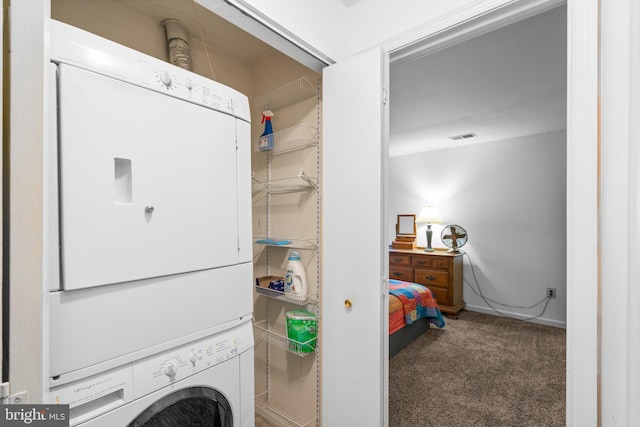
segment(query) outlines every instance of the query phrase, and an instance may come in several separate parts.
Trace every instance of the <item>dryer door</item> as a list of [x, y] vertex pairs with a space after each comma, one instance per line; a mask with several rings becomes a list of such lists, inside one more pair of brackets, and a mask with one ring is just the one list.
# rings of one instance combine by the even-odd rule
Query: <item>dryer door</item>
[[177, 426], [220, 427], [234, 427], [231, 407], [226, 398], [218, 391], [203, 387], [193, 387], [180, 390], [164, 397], [146, 410], [127, 427], [154, 427]]
[[59, 119], [61, 244], [63, 289], [70, 290], [238, 264], [238, 216], [235, 118], [176, 98], [68, 65], [61, 64], [59, 82]]

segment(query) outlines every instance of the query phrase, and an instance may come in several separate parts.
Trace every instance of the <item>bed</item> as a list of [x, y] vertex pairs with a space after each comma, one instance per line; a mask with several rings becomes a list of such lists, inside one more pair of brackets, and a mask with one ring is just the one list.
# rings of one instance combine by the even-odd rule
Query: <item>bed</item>
[[415, 283], [389, 279], [389, 353], [390, 357], [396, 354], [423, 333], [429, 329], [431, 324], [441, 328], [445, 326], [444, 319], [430, 290], [423, 286]]

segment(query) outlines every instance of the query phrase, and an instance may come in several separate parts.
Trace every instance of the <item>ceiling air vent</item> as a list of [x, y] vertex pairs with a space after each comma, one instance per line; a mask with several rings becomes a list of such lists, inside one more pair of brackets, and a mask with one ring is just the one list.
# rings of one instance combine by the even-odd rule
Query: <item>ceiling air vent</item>
[[463, 134], [449, 137], [449, 139], [455, 140], [459, 140], [477, 137], [478, 136], [474, 133], [465, 133], [467, 134]]

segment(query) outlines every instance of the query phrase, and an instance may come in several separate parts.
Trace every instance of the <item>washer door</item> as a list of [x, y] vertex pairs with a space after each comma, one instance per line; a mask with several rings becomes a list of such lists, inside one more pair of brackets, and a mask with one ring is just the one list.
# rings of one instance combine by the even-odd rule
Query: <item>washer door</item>
[[128, 427], [161, 427], [178, 426], [201, 427], [233, 427], [233, 414], [228, 400], [219, 391], [203, 387], [192, 387], [185, 389], [179, 390], [162, 398], [139, 415]]

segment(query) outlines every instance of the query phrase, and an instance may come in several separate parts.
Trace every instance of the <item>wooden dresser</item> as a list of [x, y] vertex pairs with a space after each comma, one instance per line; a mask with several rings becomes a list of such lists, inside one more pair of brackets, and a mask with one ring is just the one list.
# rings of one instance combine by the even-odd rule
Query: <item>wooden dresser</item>
[[465, 305], [462, 295], [463, 289], [463, 253], [450, 253], [445, 250], [436, 250], [432, 252], [425, 252], [422, 248], [410, 250], [390, 249], [389, 256], [389, 278], [422, 284], [431, 290], [441, 311], [451, 316], [455, 316]]

